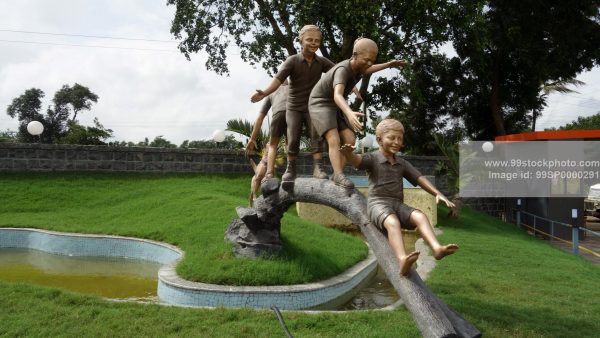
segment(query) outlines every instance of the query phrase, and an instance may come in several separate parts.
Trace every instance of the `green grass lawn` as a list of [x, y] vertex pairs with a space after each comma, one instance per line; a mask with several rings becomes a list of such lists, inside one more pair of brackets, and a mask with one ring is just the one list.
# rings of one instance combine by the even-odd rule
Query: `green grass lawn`
[[[445, 231], [440, 240], [445, 243], [454, 242], [461, 246], [458, 252], [438, 263], [426, 283], [447, 303], [483, 332], [484, 337], [598, 337], [600, 332], [600, 268], [527, 235], [513, 226], [465, 207], [459, 220], [445, 219], [446, 211], [440, 206], [439, 226]], [[229, 212], [222, 222], [226, 223], [236, 215], [221, 204], [244, 205], [249, 177], [95, 174], [0, 174], [0, 225], [30, 226], [68, 231], [97, 232], [112, 219], [111, 233], [141, 236], [170, 242], [180, 246], [193, 245], [180, 232], [199, 224], [192, 219], [201, 213], [196, 210], [208, 204], [211, 208]], [[274, 313], [265, 310], [195, 309], [112, 302], [91, 296], [80, 295], [55, 289], [23, 284], [0, 282], [0, 336], [114, 336], [129, 337], [156, 336], [179, 337], [189, 336], [212, 337], [284, 337]], [[286, 322], [294, 337], [417, 337], [419, 333], [407, 310], [399, 309], [391, 312], [367, 311], [338, 314], [305, 314], [301, 312], [283, 312]], [[96, 197], [90, 192], [89, 200], [113, 205], [100, 213], [92, 202], [79, 201], [83, 210], [65, 210], [61, 216], [50, 209], [60, 201], [71, 201], [69, 195], [78, 194], [90, 187], [108, 194], [119, 187], [131, 187], [135, 181], [142, 181], [147, 190], [140, 188], [127, 196]], [[321, 227], [300, 221], [293, 215], [286, 215], [283, 231], [290, 242], [299, 241], [308, 232], [318, 231]], [[196, 201], [193, 205], [177, 207], [179, 211], [188, 210], [188, 215], [169, 214], [165, 215], [143, 207], [148, 203], [159, 209], [187, 204], [188, 200]], [[197, 190], [212, 189], [211, 180], [221, 196], [218, 203], [211, 204], [210, 195]], [[61, 191], [49, 199], [36, 193], [40, 189]], [[171, 181], [167, 187], [153, 189], [153, 179]], [[73, 181], [80, 182], [73, 191], [52, 187], [56, 185], [68, 185]], [[344, 240], [327, 233], [327, 245]], [[234, 260], [231, 256], [211, 258], [212, 262]], [[299, 238], [293, 240], [292, 229], [299, 229]], [[294, 258], [286, 258], [281, 265], [293, 264]], [[40, 186], [31, 188], [33, 176]], [[314, 255], [307, 249], [301, 249], [305, 255]], [[127, 222], [115, 220], [114, 216], [125, 218]], [[146, 229], [148, 223], [156, 224], [153, 229]], [[222, 243], [222, 224], [218, 238]], [[101, 214], [112, 212], [113, 218]], [[176, 218], [182, 221], [172, 222], [168, 218]], [[256, 262], [268, 264], [273, 262], [264, 260]], [[225, 245], [224, 254], [231, 250]], [[205, 230], [207, 237], [213, 232]]]
[[248, 204], [246, 198], [249, 188], [249, 176], [153, 174], [90, 173], [1, 173], [0, 178], [0, 226], [44, 228], [59, 231], [131, 236], [151, 239], [176, 245], [185, 251], [186, 257], [177, 267], [178, 274], [189, 280], [231, 285], [273, 285], [302, 283], [321, 280], [337, 275], [366, 257], [368, 249], [358, 238], [299, 219], [293, 210], [287, 213], [282, 222], [283, 254], [278, 258], [253, 260], [236, 258], [232, 253], [232, 245], [224, 241], [224, 233], [231, 220], [237, 217], [234, 208]]

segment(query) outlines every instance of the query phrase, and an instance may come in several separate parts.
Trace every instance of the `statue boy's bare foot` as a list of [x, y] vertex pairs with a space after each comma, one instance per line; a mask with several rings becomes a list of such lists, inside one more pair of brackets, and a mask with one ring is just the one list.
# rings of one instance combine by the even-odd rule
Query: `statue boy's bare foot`
[[456, 252], [459, 248], [456, 244], [447, 244], [449, 245], [440, 246], [438, 250], [434, 250], [433, 255], [434, 256], [436, 260], [440, 260], [446, 256], [450, 255]]
[[408, 276], [409, 272], [410, 272], [411, 268], [418, 258], [420, 253], [419, 251], [415, 251], [411, 253], [400, 259], [400, 274], [403, 276]]

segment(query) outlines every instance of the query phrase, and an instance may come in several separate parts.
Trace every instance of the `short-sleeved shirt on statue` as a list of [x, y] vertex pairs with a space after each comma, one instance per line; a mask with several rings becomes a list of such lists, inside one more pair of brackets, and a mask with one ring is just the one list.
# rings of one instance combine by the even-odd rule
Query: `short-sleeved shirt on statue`
[[287, 58], [280, 67], [278, 72], [275, 76], [278, 80], [282, 82], [289, 77], [289, 91], [287, 103], [287, 109], [291, 110], [304, 112], [308, 111], [308, 99], [311, 91], [314, 86], [320, 79], [322, 74], [330, 70], [335, 65], [330, 60], [324, 57], [316, 55], [311, 64], [307, 62], [302, 53], [298, 53]]
[[286, 116], [286, 104], [288, 93], [288, 85], [281, 85], [277, 90], [266, 97], [261, 108], [260, 113], [266, 115], [271, 108], [272, 116], [271, 123], [269, 127], [271, 137], [279, 138], [286, 133], [287, 126], [285, 118]]
[[358, 168], [367, 171], [369, 179], [368, 214], [371, 222], [383, 230], [383, 220], [392, 213], [396, 213], [403, 229], [411, 229], [415, 227], [409, 223], [410, 215], [414, 209], [403, 203], [403, 178], [405, 178], [411, 183], [417, 187], [418, 178], [423, 175], [407, 161], [396, 155], [394, 164], [391, 163], [379, 150], [378, 152], [366, 154], [362, 156], [362, 160]]
[[344, 92], [344, 98], [347, 98], [355, 86], [361, 79], [363, 75], [354, 73], [351, 67], [350, 60], [346, 60], [337, 64], [322, 77], [312, 90], [309, 101], [309, 111], [311, 115], [311, 119], [316, 130], [319, 135], [323, 135], [327, 130], [340, 127], [338, 124], [339, 117], [343, 118], [341, 112], [334, 100], [334, 88], [339, 84], [345, 85]]

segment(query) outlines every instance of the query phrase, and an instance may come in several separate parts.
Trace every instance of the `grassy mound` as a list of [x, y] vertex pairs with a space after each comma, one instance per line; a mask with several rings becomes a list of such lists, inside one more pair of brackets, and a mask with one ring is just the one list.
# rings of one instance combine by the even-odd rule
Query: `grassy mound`
[[234, 207], [247, 204], [246, 195], [249, 189], [249, 176], [241, 176], [182, 174], [62, 173], [0, 173], [0, 227], [28, 227], [70, 232], [119, 235], [151, 239], [177, 245], [187, 253], [177, 269], [179, 275], [189, 280], [232, 285], [274, 285], [303, 283], [321, 280], [337, 275], [367, 256], [367, 246], [357, 238], [298, 218], [293, 211], [289, 211], [282, 221], [283, 254], [279, 258], [251, 260], [233, 257], [230, 243], [224, 242], [224, 233], [230, 221], [237, 217]]

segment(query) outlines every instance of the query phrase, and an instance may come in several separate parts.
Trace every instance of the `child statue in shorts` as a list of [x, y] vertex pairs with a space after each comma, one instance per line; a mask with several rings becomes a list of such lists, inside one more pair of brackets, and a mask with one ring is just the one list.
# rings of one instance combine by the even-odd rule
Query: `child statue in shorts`
[[332, 180], [335, 184], [343, 187], [350, 191], [354, 189], [354, 183], [343, 174], [344, 159], [339, 150], [342, 144], [355, 144], [355, 132], [363, 128], [359, 118], [363, 113], [353, 111], [346, 101], [348, 96], [354, 87], [363, 77], [388, 68], [399, 67], [406, 64], [406, 60], [393, 60], [385, 63], [375, 64], [378, 53], [378, 46], [374, 41], [366, 38], [359, 38], [354, 43], [352, 57], [335, 65], [320, 79], [311, 91], [308, 104], [310, 116], [317, 137], [325, 137], [329, 147], [329, 156], [333, 170]]
[[368, 214], [371, 222], [387, 235], [388, 241], [399, 262], [401, 275], [407, 276], [420, 253], [417, 251], [407, 254], [403, 242], [401, 229], [417, 229], [431, 249], [434, 257], [439, 260], [459, 249], [456, 244], [441, 245], [438, 241], [428, 220], [424, 213], [403, 203], [403, 177], [436, 197], [436, 203], [441, 201], [451, 208], [456, 208], [440, 191], [415, 168], [407, 161], [395, 154], [402, 148], [404, 136], [404, 127], [400, 122], [394, 119], [385, 119], [376, 126], [376, 138], [380, 148], [378, 152], [361, 155], [355, 154], [353, 145], [347, 144], [341, 147], [341, 151], [349, 163], [356, 167], [367, 171], [369, 179]]

